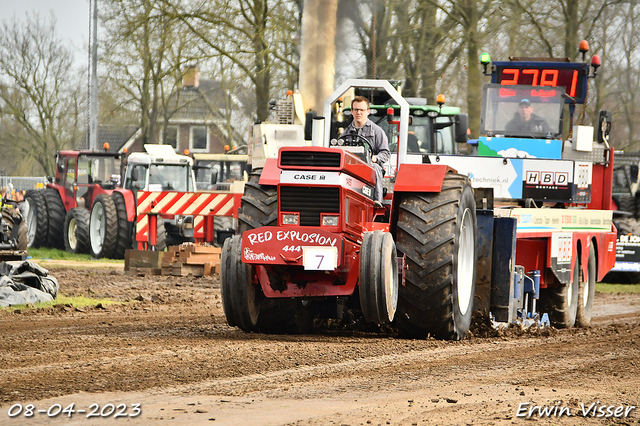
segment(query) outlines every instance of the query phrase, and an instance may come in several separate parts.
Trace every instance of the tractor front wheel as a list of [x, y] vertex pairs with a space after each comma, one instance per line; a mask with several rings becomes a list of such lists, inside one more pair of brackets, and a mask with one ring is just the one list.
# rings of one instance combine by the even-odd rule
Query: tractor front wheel
[[116, 208], [112, 198], [109, 195], [103, 194], [96, 197], [95, 201], [91, 210], [90, 221], [90, 247], [92, 256], [96, 258], [112, 257], [116, 247], [118, 231]]
[[241, 257], [242, 241], [240, 236], [233, 236], [224, 242], [221, 257], [221, 288], [223, 307], [229, 325], [238, 327], [246, 332], [255, 330], [260, 312], [262, 294], [258, 287], [252, 284], [252, 266], [243, 263]]
[[577, 308], [576, 325], [578, 327], [588, 327], [591, 321], [596, 279], [596, 259], [595, 248], [592, 242], [590, 246], [587, 268], [587, 275], [580, 281], [578, 293], [579, 292]]
[[405, 285], [399, 287], [398, 311], [394, 320], [402, 336], [423, 338], [429, 335], [439, 338], [457, 340], [464, 338], [470, 327], [475, 288], [476, 241], [477, 227], [474, 195], [468, 178], [460, 174], [446, 173], [440, 193], [428, 193], [408, 194], [400, 201], [396, 243], [398, 251], [406, 256], [407, 271]]
[[89, 228], [90, 214], [88, 210], [84, 208], [74, 208], [69, 211], [66, 216], [64, 226], [64, 242], [66, 251], [73, 253], [81, 254], [89, 252]]
[[396, 247], [391, 234], [378, 231], [364, 233], [360, 254], [359, 296], [362, 312], [366, 321], [381, 324], [390, 323], [393, 319], [397, 308], [398, 298], [398, 269]]

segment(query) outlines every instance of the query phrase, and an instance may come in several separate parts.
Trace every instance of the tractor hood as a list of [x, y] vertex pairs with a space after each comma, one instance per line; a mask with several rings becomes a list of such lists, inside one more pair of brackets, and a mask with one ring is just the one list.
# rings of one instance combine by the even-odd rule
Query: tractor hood
[[338, 147], [327, 148], [321, 147], [282, 147], [279, 152], [278, 159], [278, 168], [282, 170], [313, 171], [319, 170], [326, 171], [334, 171], [343, 172], [355, 178], [374, 186], [376, 182], [375, 172], [373, 168], [354, 154]]

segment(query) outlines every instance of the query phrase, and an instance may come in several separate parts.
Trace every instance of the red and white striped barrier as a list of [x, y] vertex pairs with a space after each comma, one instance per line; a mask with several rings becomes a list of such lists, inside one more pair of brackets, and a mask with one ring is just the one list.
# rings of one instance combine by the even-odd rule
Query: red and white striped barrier
[[[148, 241], [149, 215], [185, 215], [194, 216], [194, 238], [209, 241], [208, 237], [213, 238], [213, 216], [231, 216], [237, 218], [242, 193], [212, 193], [156, 192], [138, 191], [137, 196], [136, 242], [143, 243]], [[205, 218], [210, 218], [211, 226], [210, 236], [205, 235]]]

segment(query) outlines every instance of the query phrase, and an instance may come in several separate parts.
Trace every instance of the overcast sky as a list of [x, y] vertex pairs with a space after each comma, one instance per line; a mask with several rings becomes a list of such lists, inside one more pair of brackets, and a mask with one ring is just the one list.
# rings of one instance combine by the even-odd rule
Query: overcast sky
[[89, 0], [0, 0], [0, 18], [2, 21], [12, 19], [14, 13], [19, 20], [24, 20], [26, 12], [36, 11], [44, 18], [48, 19], [52, 11], [56, 18], [56, 28], [58, 35], [73, 44], [74, 49], [82, 51], [77, 56], [86, 58], [86, 51], [85, 47], [89, 38], [88, 29], [89, 21]]

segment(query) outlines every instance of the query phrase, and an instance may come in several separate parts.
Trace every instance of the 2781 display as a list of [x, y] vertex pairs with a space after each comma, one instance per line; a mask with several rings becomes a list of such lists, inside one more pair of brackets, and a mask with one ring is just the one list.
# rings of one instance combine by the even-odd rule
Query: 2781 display
[[[574, 99], [576, 103], [583, 103], [585, 99], [587, 91], [587, 81], [589, 70], [587, 63], [541, 62], [537, 61], [525, 62], [504, 62], [493, 62], [492, 82], [500, 84], [504, 86], [515, 85], [528, 85], [536, 87], [565, 87], [566, 93]], [[569, 103], [574, 102], [568, 97], [565, 102]]]

